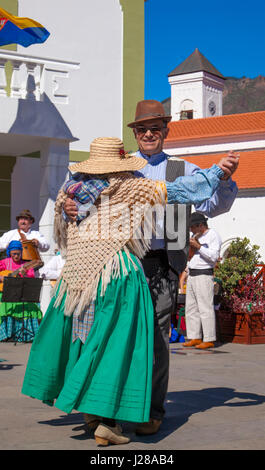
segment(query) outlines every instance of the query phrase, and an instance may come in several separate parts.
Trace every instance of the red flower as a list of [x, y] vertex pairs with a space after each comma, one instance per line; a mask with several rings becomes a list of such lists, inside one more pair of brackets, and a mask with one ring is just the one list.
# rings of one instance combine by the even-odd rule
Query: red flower
[[119, 152], [121, 157], [124, 158], [128, 158], [129, 156], [128, 151], [127, 153], [124, 149], [120, 149], [120, 151]]

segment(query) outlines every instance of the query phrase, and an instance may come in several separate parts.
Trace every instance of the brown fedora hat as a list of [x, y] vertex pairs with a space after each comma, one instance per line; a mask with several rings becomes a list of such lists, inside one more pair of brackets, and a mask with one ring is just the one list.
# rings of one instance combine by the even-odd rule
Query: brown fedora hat
[[28, 218], [32, 220], [32, 224], [33, 222], [34, 224], [35, 220], [30, 211], [31, 210], [25, 209], [26, 210], [22, 210], [16, 217], [17, 222], [19, 219], [20, 218]]
[[161, 119], [164, 121], [169, 122], [173, 116], [166, 116], [164, 108], [161, 102], [154, 100], [142, 100], [137, 103], [135, 117], [135, 121], [131, 122], [127, 126], [132, 128], [146, 121]]

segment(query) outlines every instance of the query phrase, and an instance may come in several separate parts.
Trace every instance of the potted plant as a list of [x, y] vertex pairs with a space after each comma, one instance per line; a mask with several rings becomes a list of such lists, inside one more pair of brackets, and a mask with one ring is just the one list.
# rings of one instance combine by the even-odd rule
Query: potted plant
[[265, 289], [261, 278], [259, 280], [257, 275], [260, 268], [257, 267], [260, 257], [258, 251], [259, 247], [256, 245], [251, 246], [249, 238], [238, 238], [232, 242], [226, 252], [223, 260], [218, 265], [215, 270], [215, 276], [222, 281], [222, 292], [220, 304], [220, 308], [217, 312], [216, 318], [217, 322], [217, 334], [219, 339], [223, 342], [231, 342], [249, 344], [265, 343]]

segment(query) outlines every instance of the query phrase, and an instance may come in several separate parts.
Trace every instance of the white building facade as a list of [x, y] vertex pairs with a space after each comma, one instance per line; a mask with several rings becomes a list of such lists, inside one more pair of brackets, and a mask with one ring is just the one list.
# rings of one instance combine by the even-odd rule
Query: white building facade
[[[131, 119], [132, 110], [138, 100], [143, 99], [144, 89], [144, 0], [136, 0], [132, 6], [130, 0], [80, 0], [75, 6], [71, 0], [44, 1], [36, 0], [3, 0], [0, 5], [12, 14], [34, 19], [43, 25], [51, 34], [45, 43], [33, 45], [27, 48], [17, 45], [0, 48], [0, 160], [2, 167], [0, 198], [0, 234], [16, 226], [16, 215], [23, 209], [30, 209], [36, 220], [33, 228], [38, 228], [51, 244], [50, 250], [42, 255], [43, 261], [47, 261], [54, 253], [53, 227], [54, 203], [59, 189], [67, 176], [69, 163], [89, 158], [89, 145], [93, 139], [100, 136], [117, 136], [130, 146], [132, 137], [127, 132], [126, 125]], [[49, 286], [45, 285], [42, 291], [42, 311], [46, 310], [49, 300]], [[135, 79], [135, 69], [139, 73]], [[125, 81], [131, 90], [124, 86]]]

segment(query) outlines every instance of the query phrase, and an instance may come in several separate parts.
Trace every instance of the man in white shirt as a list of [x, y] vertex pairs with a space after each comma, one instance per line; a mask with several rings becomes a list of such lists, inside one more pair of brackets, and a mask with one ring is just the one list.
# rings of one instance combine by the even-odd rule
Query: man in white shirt
[[216, 331], [214, 301], [214, 267], [219, 258], [222, 241], [218, 233], [213, 229], [208, 228], [207, 219], [203, 214], [196, 212], [191, 214], [190, 227], [193, 236], [190, 240], [190, 247], [195, 252], [188, 264], [188, 275], [186, 293], [185, 315], [187, 334], [190, 341], [183, 343], [183, 347], [191, 347], [195, 346], [198, 349], [207, 349], [213, 347], [216, 339]]
[[27, 239], [32, 241], [35, 246], [37, 247], [40, 252], [45, 252], [49, 250], [50, 246], [43, 235], [38, 231], [30, 229], [35, 220], [31, 213], [28, 209], [26, 209], [21, 211], [16, 218], [18, 224], [18, 228], [7, 232], [3, 234], [0, 238], [0, 251], [4, 251], [12, 240], [21, 240], [21, 235], [19, 231], [26, 236]]
[[54, 255], [39, 271], [40, 276], [45, 279], [48, 280], [57, 280], [59, 277], [61, 273], [63, 267], [65, 263], [65, 259], [63, 259], [59, 251], [57, 249]]

